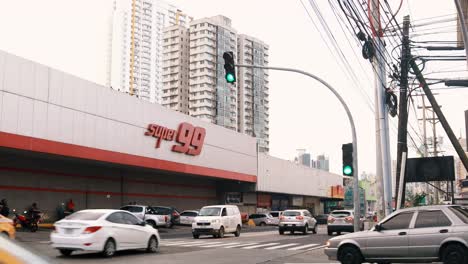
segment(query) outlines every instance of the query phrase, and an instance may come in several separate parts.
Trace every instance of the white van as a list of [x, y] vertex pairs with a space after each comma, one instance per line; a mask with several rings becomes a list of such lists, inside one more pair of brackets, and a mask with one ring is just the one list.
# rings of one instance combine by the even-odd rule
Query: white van
[[242, 225], [240, 212], [237, 206], [233, 205], [214, 205], [212, 206], [206, 206], [201, 209], [198, 216], [195, 219], [192, 225], [192, 233], [194, 238], [197, 239], [202, 235], [213, 235], [213, 237], [223, 238], [225, 233], [233, 233], [236, 237], [240, 237], [241, 227]]

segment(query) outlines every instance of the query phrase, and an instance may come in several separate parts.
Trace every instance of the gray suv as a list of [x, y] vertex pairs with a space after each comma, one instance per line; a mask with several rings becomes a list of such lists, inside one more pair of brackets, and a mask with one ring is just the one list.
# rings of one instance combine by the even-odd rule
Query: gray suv
[[299, 231], [306, 235], [310, 229], [315, 235], [317, 232], [317, 222], [308, 210], [300, 209], [296, 210], [288, 210], [284, 211], [282, 215], [280, 216], [279, 227], [278, 227], [280, 235], [283, 235], [285, 231], [289, 231], [292, 235], [295, 231]]
[[342, 263], [351, 264], [359, 264], [363, 262], [376, 262], [380, 263], [399, 262], [431, 262], [441, 261], [446, 264], [463, 264], [468, 263], [468, 207], [456, 205], [436, 205], [403, 209], [395, 212], [384, 219], [371, 230], [353, 233], [333, 238], [328, 241], [325, 251], [330, 260], [338, 260]]

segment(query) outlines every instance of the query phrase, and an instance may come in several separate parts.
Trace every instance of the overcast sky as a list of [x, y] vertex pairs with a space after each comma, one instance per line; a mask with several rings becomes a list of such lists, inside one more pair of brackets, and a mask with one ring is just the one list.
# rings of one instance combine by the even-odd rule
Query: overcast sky
[[[347, 57], [356, 69], [360, 88], [352, 84], [326, 46], [307, 14], [300, 0], [279, 1], [265, 0], [238, 0], [232, 1], [210, 0], [168, 0], [196, 19], [221, 14], [231, 18], [238, 32], [258, 37], [270, 45], [270, 65], [296, 68], [316, 74], [334, 86], [345, 98], [354, 116], [357, 127], [359, 150], [359, 171], [375, 172], [375, 118], [365, 98], [370, 97], [374, 101], [374, 81], [371, 66], [360, 55], [360, 49], [353, 40], [349, 45], [332, 12], [328, 1], [320, 0], [319, 5]], [[0, 0], [0, 49], [54, 67], [100, 84], [105, 84], [106, 61], [109, 32], [109, 17], [113, 0], [85, 0], [75, 1], [53, 0], [30, 1], [18, 0]], [[270, 146], [272, 155], [289, 160], [293, 159], [297, 149], [304, 148], [309, 150], [313, 156], [324, 154], [330, 156], [331, 171], [341, 173], [341, 144], [351, 142], [350, 128], [344, 111], [334, 96], [324, 87], [312, 79], [292, 73], [270, 71]], [[464, 134], [463, 110], [468, 109], [468, 89], [439, 91], [438, 99], [456, 135]], [[396, 19], [401, 22], [403, 15], [409, 14], [416, 20], [424, 18], [456, 13], [453, 1], [428, 0], [406, 0]], [[466, 70], [466, 64], [451, 62], [430, 62], [427, 72], [437, 69]], [[396, 155], [396, 118], [391, 118], [391, 143], [393, 160]], [[455, 40], [454, 34], [436, 35], [427, 36], [432, 40]], [[389, 0], [394, 11], [398, 8], [399, 0]], [[451, 148], [446, 139], [443, 147], [449, 155]], [[412, 118], [412, 125], [420, 135], [418, 123]], [[303, 0], [314, 19], [316, 18], [308, 2]], [[466, 76], [466, 72], [456, 72], [451, 76]], [[439, 134], [445, 136], [443, 130], [438, 128]]]

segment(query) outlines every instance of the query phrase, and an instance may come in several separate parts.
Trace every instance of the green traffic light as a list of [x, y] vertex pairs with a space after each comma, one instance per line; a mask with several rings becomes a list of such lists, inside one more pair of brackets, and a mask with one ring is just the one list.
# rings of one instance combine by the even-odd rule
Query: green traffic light
[[345, 175], [351, 175], [353, 172], [353, 170], [351, 166], [347, 165], [345, 167], [344, 165], [343, 172]]
[[235, 82], [235, 78], [233, 74], [229, 73], [225, 75], [227, 76], [225, 77], [227, 82], [230, 83], [231, 83]]

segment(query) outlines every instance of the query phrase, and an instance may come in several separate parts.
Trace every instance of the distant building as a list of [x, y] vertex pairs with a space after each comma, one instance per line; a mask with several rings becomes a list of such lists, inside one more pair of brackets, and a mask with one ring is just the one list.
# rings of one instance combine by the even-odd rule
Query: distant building
[[295, 159], [296, 163], [307, 167], [311, 167], [311, 157], [310, 153], [306, 152], [306, 150], [304, 149], [298, 149], [297, 151], [298, 153], [296, 158]]
[[314, 168], [322, 170], [329, 171], [329, 158], [324, 155], [318, 155], [316, 160], [312, 160], [311, 162], [311, 166]]

